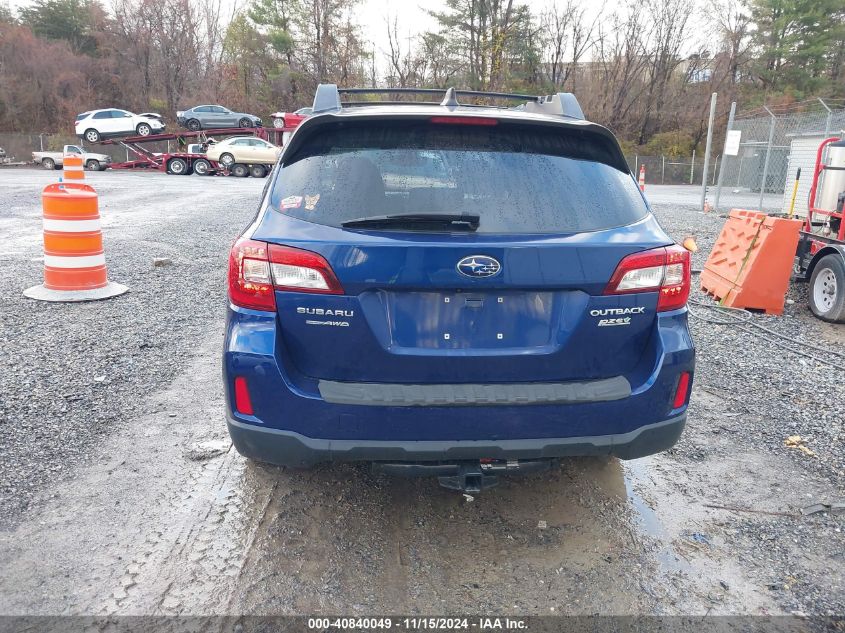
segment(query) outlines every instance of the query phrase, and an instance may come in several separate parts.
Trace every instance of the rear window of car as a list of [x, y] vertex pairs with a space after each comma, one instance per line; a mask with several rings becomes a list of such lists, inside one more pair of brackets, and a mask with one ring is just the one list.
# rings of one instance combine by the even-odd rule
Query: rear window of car
[[470, 214], [479, 216], [478, 233], [567, 233], [600, 230], [625, 225], [641, 219], [649, 212], [632, 177], [619, 167], [620, 156], [612, 141], [592, 132], [563, 128], [506, 124], [491, 126], [379, 121], [378, 125], [346, 122], [320, 128], [284, 163], [270, 198], [274, 208], [293, 217], [334, 227], [351, 220], [384, 215], [413, 214]]

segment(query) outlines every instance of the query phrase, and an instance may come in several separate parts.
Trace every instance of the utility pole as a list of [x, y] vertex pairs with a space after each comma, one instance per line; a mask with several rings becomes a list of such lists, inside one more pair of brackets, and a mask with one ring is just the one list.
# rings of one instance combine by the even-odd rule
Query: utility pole
[[[714, 208], [718, 210], [726, 162], [723, 150], [723, 155], [720, 169], [719, 170], [716, 193]], [[734, 100], [731, 104], [727, 126], [726, 137], [726, 142], [727, 140], [728, 132], [732, 131], [736, 108], [736, 103]]]
[[821, 97], [817, 97], [818, 100], [827, 112], [824, 137], [826, 138], [829, 136], [831, 123], [832, 111], [822, 99]]
[[764, 211], [763, 204], [764, 193], [766, 188], [766, 184], [768, 173], [770, 157], [774, 134], [776, 120], [776, 116], [765, 105], [764, 108], [771, 117], [769, 136], [764, 163], [764, 167], [762, 176], [762, 180], [760, 184], [759, 209], [760, 213]]
[[708, 183], [708, 177], [713, 131], [717, 100], [717, 93], [713, 91], [711, 99], [707, 137], [703, 169], [702, 184], [700, 207], [703, 210], [705, 206]]

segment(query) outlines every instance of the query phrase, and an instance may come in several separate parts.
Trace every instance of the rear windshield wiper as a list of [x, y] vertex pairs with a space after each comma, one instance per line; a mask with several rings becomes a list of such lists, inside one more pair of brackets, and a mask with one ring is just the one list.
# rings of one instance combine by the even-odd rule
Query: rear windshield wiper
[[345, 228], [380, 229], [401, 229], [423, 231], [429, 230], [434, 231], [450, 230], [455, 231], [477, 231], [479, 224], [479, 216], [472, 214], [400, 214], [367, 217], [346, 221], [340, 225]]

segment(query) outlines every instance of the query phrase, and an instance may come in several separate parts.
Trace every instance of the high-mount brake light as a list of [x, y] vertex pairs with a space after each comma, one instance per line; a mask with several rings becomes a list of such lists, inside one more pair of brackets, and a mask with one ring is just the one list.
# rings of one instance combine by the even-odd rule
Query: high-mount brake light
[[242, 238], [235, 242], [229, 257], [228, 288], [230, 301], [235, 305], [256, 310], [276, 311], [275, 290], [331, 294], [342, 294], [343, 290], [327, 261], [318, 254], [289, 247]]
[[438, 116], [430, 118], [430, 123], [437, 124], [465, 125], [486, 126], [495, 126], [499, 123], [498, 119], [484, 117]]
[[690, 252], [676, 244], [668, 247], [662, 247], [632, 254], [624, 258], [618, 265], [605, 290], [604, 295], [614, 295], [647, 292], [659, 292], [657, 311], [668, 311], [685, 307], [690, 291]]

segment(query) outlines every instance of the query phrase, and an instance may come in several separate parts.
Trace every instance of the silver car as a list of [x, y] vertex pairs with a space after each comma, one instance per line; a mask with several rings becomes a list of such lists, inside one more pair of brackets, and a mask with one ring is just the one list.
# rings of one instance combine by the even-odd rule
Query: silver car
[[220, 105], [200, 105], [185, 111], [177, 111], [177, 123], [191, 131], [197, 131], [203, 129], [236, 128], [250, 128], [262, 126], [262, 121], [260, 117], [246, 113], [234, 112]]

